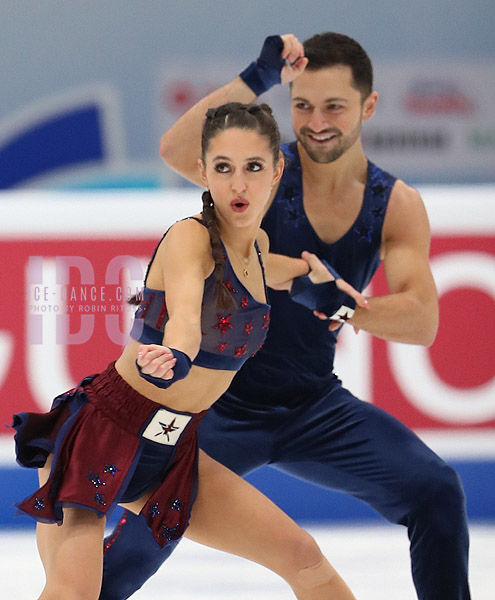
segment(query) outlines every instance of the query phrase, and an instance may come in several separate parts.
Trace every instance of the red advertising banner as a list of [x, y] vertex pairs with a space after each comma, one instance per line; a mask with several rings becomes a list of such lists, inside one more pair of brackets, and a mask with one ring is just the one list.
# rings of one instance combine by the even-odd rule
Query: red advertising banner
[[[431, 250], [431, 264], [438, 290], [440, 307], [440, 324], [436, 340], [430, 348], [392, 344], [373, 338], [373, 401], [414, 429], [443, 428], [462, 429], [475, 427], [492, 430], [495, 435], [495, 235], [466, 236], [461, 234], [456, 236], [433, 235]], [[382, 272], [374, 281], [373, 292], [379, 295], [386, 293], [386, 284]]]
[[0, 340], [2, 360], [0, 375], [0, 419], [5, 423], [9, 422], [14, 411], [46, 408], [54, 396], [72, 387], [86, 375], [104, 369], [110, 360], [117, 358], [127, 337], [128, 323], [136, 308], [126, 301], [140, 289], [144, 274], [143, 263], [137, 257], [151, 256], [156, 239], [140, 240], [111, 240], [94, 238], [90, 240], [54, 240], [18, 239], [14, 241], [0, 241], [0, 255], [5, 258], [0, 263], [0, 280], [8, 283], [8, 291], [0, 300]]
[[[147, 261], [165, 228], [177, 218], [198, 212], [198, 193], [182, 194], [160, 192], [139, 197], [76, 198], [68, 196], [62, 199], [10, 198], [3, 204], [5, 218], [0, 227], [0, 273], [3, 289], [0, 301], [0, 420], [9, 426], [13, 412], [48, 409], [53, 397], [77, 384], [82, 377], [102, 369], [120, 353], [135, 309], [127, 300], [141, 289]], [[347, 330], [338, 348], [345, 384], [369, 401], [393, 414], [411, 428], [451, 435], [466, 432], [495, 440], [495, 215], [495, 188], [484, 188], [484, 193], [446, 190], [430, 190], [424, 194], [432, 226], [431, 263], [440, 298], [441, 321], [437, 339], [430, 348], [390, 343], [360, 333], [354, 341]], [[384, 274], [379, 272], [373, 282], [370, 293], [379, 295], [387, 292]], [[7, 440], [11, 433], [6, 427], [0, 437]], [[137, 209], [140, 229], [135, 227]]]

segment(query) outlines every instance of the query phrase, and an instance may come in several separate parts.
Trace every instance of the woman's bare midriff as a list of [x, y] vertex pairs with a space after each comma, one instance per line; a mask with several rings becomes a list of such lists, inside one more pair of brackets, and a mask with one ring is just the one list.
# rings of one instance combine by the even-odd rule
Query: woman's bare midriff
[[140, 342], [130, 340], [115, 365], [117, 371], [128, 384], [142, 395], [152, 400], [175, 410], [196, 413], [209, 408], [228, 388], [237, 371], [207, 369], [202, 367], [192, 366], [187, 378], [176, 382], [168, 388], [162, 389], [148, 382], [140, 376], [135, 363]]

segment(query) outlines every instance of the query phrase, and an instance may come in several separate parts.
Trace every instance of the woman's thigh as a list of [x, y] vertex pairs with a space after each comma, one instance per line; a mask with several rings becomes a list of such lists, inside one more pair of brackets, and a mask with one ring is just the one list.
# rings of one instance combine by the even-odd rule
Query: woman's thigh
[[185, 535], [195, 541], [260, 563], [285, 577], [291, 571], [315, 564], [321, 557], [321, 552], [311, 536], [301, 528], [269, 499], [246, 481], [204, 453], [200, 450], [198, 496], [193, 506], [190, 523]]

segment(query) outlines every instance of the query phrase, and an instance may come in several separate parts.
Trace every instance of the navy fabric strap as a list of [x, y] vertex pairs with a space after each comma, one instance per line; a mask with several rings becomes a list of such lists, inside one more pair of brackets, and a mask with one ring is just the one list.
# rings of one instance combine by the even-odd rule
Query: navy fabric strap
[[[344, 307], [350, 310], [345, 312], [347, 319], [351, 317], [356, 304], [355, 300], [350, 296], [338, 288], [335, 280], [323, 283], [313, 283], [307, 274], [294, 279], [289, 294], [292, 300], [307, 307], [311, 310], [317, 310], [336, 320], [342, 320], [340, 308]], [[337, 279], [341, 278], [338, 272], [329, 265], [325, 260], [321, 261], [333, 276]]]
[[280, 35], [266, 37], [260, 55], [257, 60], [253, 62], [243, 71], [239, 75], [249, 88], [258, 96], [262, 94], [275, 85], [281, 83], [281, 71], [285, 64], [285, 60], [281, 58], [281, 53], [283, 49], [283, 41]]
[[173, 370], [174, 374], [172, 378], [167, 380], [149, 375], [142, 372], [141, 368], [136, 359], [136, 366], [141, 377], [156, 386], [163, 389], [167, 388], [177, 381], [185, 378], [188, 374], [192, 364], [190, 358], [184, 353], [174, 348], [170, 348], [170, 351], [177, 360]]
[[323, 264], [332, 275], [335, 279], [340, 279], [342, 278], [340, 274], [325, 260], [323, 259], [321, 259], [322, 264]]

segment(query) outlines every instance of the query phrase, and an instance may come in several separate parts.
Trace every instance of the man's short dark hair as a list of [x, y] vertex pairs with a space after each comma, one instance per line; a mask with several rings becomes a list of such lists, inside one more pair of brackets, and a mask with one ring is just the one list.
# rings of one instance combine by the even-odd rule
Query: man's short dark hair
[[373, 69], [371, 61], [367, 53], [357, 41], [343, 34], [332, 32], [317, 34], [308, 39], [304, 43], [305, 54], [309, 61], [306, 70], [313, 71], [337, 65], [347, 66], [352, 70], [353, 85], [361, 94], [363, 100], [370, 94], [373, 88]]

